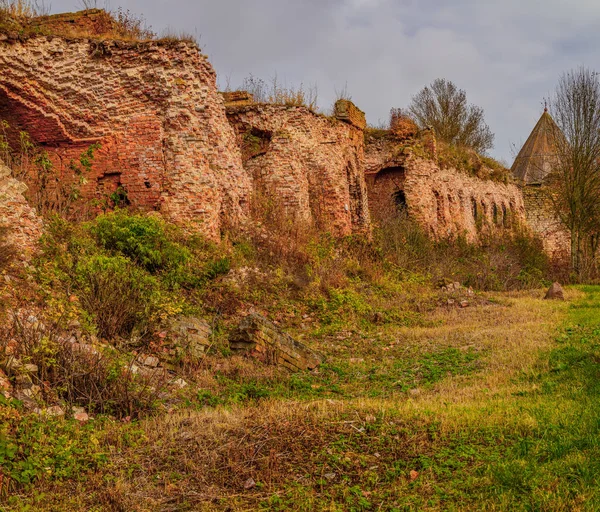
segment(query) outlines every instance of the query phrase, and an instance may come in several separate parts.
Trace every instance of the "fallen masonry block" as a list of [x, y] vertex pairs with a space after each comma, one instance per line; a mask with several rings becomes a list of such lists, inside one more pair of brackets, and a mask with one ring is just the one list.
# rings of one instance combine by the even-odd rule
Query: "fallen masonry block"
[[291, 371], [311, 370], [317, 367], [324, 361], [324, 357], [295, 340], [261, 315], [251, 314], [243, 319], [238, 327], [230, 338], [230, 348], [235, 352], [249, 353], [268, 364], [280, 365]]
[[183, 349], [189, 355], [197, 359], [201, 358], [211, 345], [212, 330], [209, 324], [204, 320], [198, 318], [181, 316], [175, 319], [171, 322], [170, 331], [171, 336], [175, 339], [177, 345]]

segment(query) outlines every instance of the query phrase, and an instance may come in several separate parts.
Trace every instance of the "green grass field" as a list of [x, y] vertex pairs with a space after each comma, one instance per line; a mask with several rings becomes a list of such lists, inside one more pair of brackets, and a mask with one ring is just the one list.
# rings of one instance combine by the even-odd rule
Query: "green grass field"
[[60, 420], [37, 433], [35, 453], [46, 453], [62, 432], [69, 441], [69, 461], [58, 462], [65, 475], [8, 493], [0, 510], [116, 510], [131, 511], [260, 510], [345, 511], [480, 510], [567, 511], [600, 510], [600, 286], [569, 289], [566, 303], [541, 301], [541, 291], [490, 295], [488, 305], [464, 309], [437, 309], [412, 328], [391, 323], [336, 335], [305, 337], [305, 341], [329, 355], [327, 364], [316, 373], [287, 376], [238, 364], [236, 371], [211, 368], [201, 389], [186, 397], [186, 406], [134, 424], [100, 420], [81, 429]]

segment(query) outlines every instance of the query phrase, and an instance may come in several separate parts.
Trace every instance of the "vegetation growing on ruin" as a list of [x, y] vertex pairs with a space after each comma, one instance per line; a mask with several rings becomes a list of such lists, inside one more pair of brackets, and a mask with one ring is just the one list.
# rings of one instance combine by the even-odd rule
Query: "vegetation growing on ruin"
[[[137, 510], [173, 506], [181, 510], [222, 509], [318, 510], [331, 506], [359, 510], [387, 508], [437, 510], [458, 507], [464, 510], [532, 508], [571, 509], [581, 502], [596, 503], [597, 409], [594, 363], [600, 344], [596, 330], [598, 291], [592, 287], [568, 293], [575, 306], [542, 301], [538, 291], [498, 295], [483, 292], [467, 309], [449, 302], [461, 298], [432, 288], [432, 269], [443, 264], [495, 268], [493, 261], [480, 261], [481, 249], [465, 246], [461, 252], [445, 252], [403, 219], [383, 228], [373, 243], [350, 238], [339, 245], [329, 238], [281, 221], [274, 207], [262, 206], [265, 231], [233, 238], [196, 259], [209, 263], [214, 255], [227, 255], [231, 266], [229, 274], [214, 274], [197, 289], [223, 331], [240, 308], [255, 307], [265, 310], [296, 337], [327, 354], [327, 362], [318, 372], [291, 374], [229, 354], [221, 337], [202, 363], [187, 367], [185, 377], [194, 385], [166, 403], [158, 395], [145, 401], [160, 410], [169, 407], [171, 414], [153, 414], [137, 421], [101, 415], [83, 427], [70, 419], [40, 419], [25, 414], [16, 401], [0, 404], [2, 419], [3, 506], [8, 510], [86, 508]], [[180, 251], [193, 250], [174, 228], [120, 212], [83, 226], [72, 235], [91, 251], [127, 259], [130, 266], [165, 281], [167, 269], [184, 264]], [[487, 284], [484, 278], [481, 287], [526, 288], [539, 281]], [[528, 242], [521, 242], [522, 264], [537, 265]], [[142, 246], [134, 233], [154, 232]], [[45, 248], [41, 261], [56, 260]]]
[[513, 181], [510, 170], [499, 162], [488, 156], [481, 155], [471, 149], [464, 146], [459, 146], [438, 141], [437, 146], [438, 165], [443, 169], [452, 168], [476, 177], [483, 179], [489, 179], [497, 182], [508, 183]]
[[[289, 84], [281, 81], [277, 74], [276, 74], [267, 81], [251, 74], [243, 80], [242, 85], [235, 90], [251, 93], [254, 102], [260, 104], [268, 104], [295, 107], [305, 107], [315, 113], [319, 111], [318, 100], [318, 88], [316, 84], [307, 86], [301, 82], [299, 85]], [[232, 92], [231, 85], [225, 85], [225, 92]]]
[[162, 34], [157, 34], [147, 22], [143, 16], [126, 9], [119, 7], [111, 11], [97, 8], [98, 2], [91, 0], [82, 1], [85, 11], [50, 15], [50, 4], [33, 0], [0, 0], [0, 32], [14, 39], [33, 37], [40, 35], [52, 35], [70, 38], [78, 38], [142, 42], [146, 41], [179, 42], [183, 41], [197, 44], [196, 37], [192, 34], [172, 30], [168, 30]]

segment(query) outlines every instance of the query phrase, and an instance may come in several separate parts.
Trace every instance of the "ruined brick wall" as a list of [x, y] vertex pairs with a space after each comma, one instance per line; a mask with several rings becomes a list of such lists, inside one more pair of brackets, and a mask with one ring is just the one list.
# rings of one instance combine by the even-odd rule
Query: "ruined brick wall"
[[407, 141], [400, 142], [392, 136], [384, 135], [369, 139], [366, 150], [365, 168], [371, 212], [374, 219], [381, 219], [394, 213], [399, 209], [404, 209], [425, 228], [430, 235], [436, 238], [454, 237], [464, 235], [471, 242], [477, 241], [483, 235], [499, 230], [510, 229], [519, 224], [525, 224], [525, 208], [522, 193], [516, 185], [499, 183], [491, 180], [483, 180], [453, 169], [441, 169], [433, 159], [420, 158], [412, 155]]
[[182, 42], [148, 42], [142, 43], [59, 38], [43, 36], [20, 41], [8, 40], [0, 43], [0, 119], [8, 119], [15, 129], [28, 131], [33, 139], [47, 149], [65, 181], [74, 178], [69, 162], [78, 160], [81, 153], [93, 143], [101, 143], [92, 172], [82, 190], [85, 199], [103, 201], [120, 186], [124, 190], [131, 205], [140, 209], [161, 211], [168, 218], [216, 238], [224, 222], [237, 222], [246, 217], [252, 180], [242, 167], [240, 151], [233, 130], [227, 121], [222, 97], [217, 93], [215, 71], [194, 44]]
[[[314, 224], [337, 235], [370, 231], [370, 220], [364, 176], [364, 142], [363, 131], [350, 120], [346, 122], [316, 114], [304, 107], [256, 104], [244, 107], [228, 107], [227, 112], [229, 120], [235, 128], [244, 161], [244, 166], [253, 178], [257, 189], [262, 190], [269, 196], [278, 200], [287, 212], [300, 220]], [[351, 117], [356, 118], [358, 112], [352, 111]]]
[[0, 226], [9, 228], [8, 235], [10, 243], [15, 246], [17, 254], [21, 257], [25, 258], [33, 252], [42, 232], [42, 223], [34, 211], [28, 204], [23, 195], [27, 187], [22, 183], [12, 178], [10, 170], [0, 161]]
[[526, 222], [524, 201], [520, 190], [515, 184], [505, 184], [489, 180], [483, 180], [453, 169], [440, 169], [434, 161], [410, 157], [406, 163], [405, 193], [410, 214], [434, 236], [439, 238], [452, 237], [463, 235], [471, 242], [479, 240], [481, 236], [498, 230], [511, 229], [519, 225], [524, 226]]
[[556, 261], [564, 261], [569, 259], [570, 253], [570, 235], [557, 219], [552, 210], [552, 206], [549, 198], [542, 186], [534, 185], [523, 186], [522, 190], [526, 212], [527, 221], [532, 230], [539, 235], [543, 242], [545, 250]]

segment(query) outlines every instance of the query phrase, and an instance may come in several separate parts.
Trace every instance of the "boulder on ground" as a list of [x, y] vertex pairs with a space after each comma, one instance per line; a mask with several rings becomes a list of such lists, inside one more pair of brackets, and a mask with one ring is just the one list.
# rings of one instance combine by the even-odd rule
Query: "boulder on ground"
[[557, 282], [555, 282], [550, 288], [546, 294], [545, 299], [546, 300], [565, 300], [564, 295], [564, 291], [561, 285]]
[[237, 329], [230, 338], [230, 346], [233, 351], [249, 353], [257, 357], [266, 363], [280, 365], [291, 371], [301, 371], [318, 367], [324, 360], [323, 356], [303, 345], [282, 331], [270, 321], [258, 314], [251, 314], [243, 319]]

